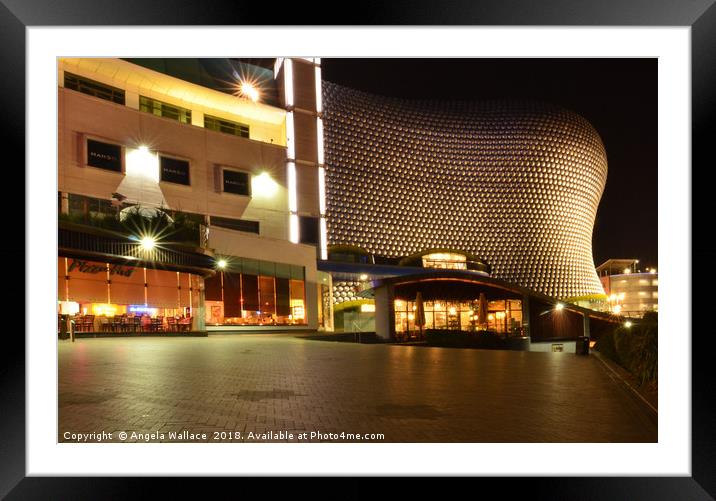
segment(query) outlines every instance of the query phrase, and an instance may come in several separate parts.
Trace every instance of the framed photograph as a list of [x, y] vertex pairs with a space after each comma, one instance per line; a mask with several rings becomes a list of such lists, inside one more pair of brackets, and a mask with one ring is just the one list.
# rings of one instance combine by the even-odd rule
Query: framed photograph
[[[693, 165], [704, 163], [715, 85], [716, 8], [708, 1], [691, 4], [576, 5], [533, 11], [523, 4], [452, 7], [437, 13], [426, 3], [404, 12], [377, 6], [370, 18], [386, 26], [307, 26], [255, 27], [228, 2], [210, 9], [191, 1], [178, 10], [162, 3], [119, 12], [108, 27], [105, 8], [87, 1], [54, 9], [40, 1], [0, 5], [3, 63], [13, 70], [2, 101], [9, 117], [8, 144], [26, 144], [27, 221], [25, 341], [9, 336], [3, 467], [0, 491], [9, 498], [97, 497], [108, 487], [130, 495], [129, 484], [95, 482], [91, 488], [71, 476], [530, 476], [524, 487], [539, 497], [578, 497], [587, 490], [593, 498], [707, 499], [716, 492], [713, 476], [714, 438], [707, 336], [692, 336], [709, 294], [692, 292], [691, 265], [713, 256], [712, 244], [690, 242], [707, 227], [709, 179], [692, 184]], [[66, 260], [93, 262], [92, 273], [67, 272]], [[218, 165], [245, 165], [246, 172], [221, 169], [221, 191], [215, 181]], [[130, 225], [116, 204], [137, 206]], [[109, 271], [129, 267], [136, 271], [131, 281]], [[46, 285], [56, 272], [57, 290]]]

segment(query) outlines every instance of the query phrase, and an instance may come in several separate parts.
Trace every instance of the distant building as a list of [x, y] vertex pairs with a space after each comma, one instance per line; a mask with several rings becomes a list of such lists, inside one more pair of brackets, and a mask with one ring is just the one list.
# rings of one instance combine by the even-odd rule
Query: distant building
[[658, 274], [656, 268], [648, 268], [643, 271], [639, 268], [639, 259], [610, 259], [596, 268], [598, 274], [607, 296], [611, 312], [625, 316], [634, 317], [641, 317], [648, 311], [658, 312]]

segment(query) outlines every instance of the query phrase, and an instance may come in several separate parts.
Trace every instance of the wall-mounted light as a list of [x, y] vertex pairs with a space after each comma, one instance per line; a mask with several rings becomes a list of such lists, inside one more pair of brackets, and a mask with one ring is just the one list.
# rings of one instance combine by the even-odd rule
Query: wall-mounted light
[[267, 171], [252, 177], [252, 196], [274, 197], [278, 191], [279, 187], [275, 180], [270, 175]]
[[241, 95], [249, 99], [254, 102], [258, 101], [260, 97], [259, 89], [252, 83], [248, 81], [243, 81], [239, 83], [239, 88]]
[[126, 155], [126, 175], [130, 178], [142, 178], [159, 183], [159, 161], [158, 156], [154, 153], [146, 145], [142, 145], [135, 149], [128, 148]]

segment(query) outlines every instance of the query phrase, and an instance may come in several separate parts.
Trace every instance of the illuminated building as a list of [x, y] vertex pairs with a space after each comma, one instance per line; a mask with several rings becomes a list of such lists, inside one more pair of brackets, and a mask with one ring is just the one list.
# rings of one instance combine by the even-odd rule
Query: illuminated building
[[607, 175], [606, 153], [597, 132], [585, 119], [569, 111], [545, 104], [526, 102], [415, 102], [367, 94], [325, 82], [324, 89], [329, 245], [354, 245], [386, 258], [402, 257], [434, 248], [455, 249], [478, 256], [492, 267], [492, 276], [565, 300], [604, 293], [594, 268], [591, 241], [594, 220]]
[[[289, 239], [289, 199], [287, 161], [286, 109], [279, 97], [271, 69], [234, 60], [61, 58], [58, 62], [59, 147], [58, 170], [58, 200], [60, 219], [58, 274], [59, 310], [95, 317], [86, 330], [104, 330], [106, 318], [142, 311], [165, 317], [190, 315], [192, 331], [255, 328], [317, 328], [319, 303], [317, 287], [316, 246]], [[171, 230], [158, 235], [120, 227], [122, 215], [133, 207], [148, 218], [163, 213], [172, 221]], [[111, 272], [120, 265], [127, 275]]]
[[608, 299], [609, 307], [613, 313], [628, 317], [641, 317], [647, 312], [658, 312], [658, 272], [655, 266], [642, 270], [637, 259], [609, 259], [596, 268]]
[[[551, 312], [564, 301], [563, 317], [574, 316], [573, 326], [594, 314], [578, 305], [605, 295], [592, 261], [591, 238], [594, 220], [607, 175], [606, 153], [597, 132], [584, 118], [562, 108], [533, 102], [417, 102], [371, 95], [322, 81], [319, 58], [280, 58], [250, 64], [239, 59], [65, 59], [59, 59], [59, 189], [61, 264], [68, 258], [58, 292], [62, 309], [128, 310], [190, 308], [196, 330], [284, 329], [373, 329], [384, 318], [393, 317], [386, 335], [394, 335], [404, 317], [408, 329], [412, 312], [370, 295], [392, 288], [408, 308], [411, 276], [419, 276], [432, 300], [428, 308], [433, 328], [469, 328], [479, 291], [487, 294], [488, 327], [500, 333], [527, 333], [532, 312]], [[178, 222], [194, 221], [196, 241], [193, 246], [175, 236], [139, 235], [138, 240], [116, 241], [85, 227], [88, 221], [134, 207], [163, 211]], [[96, 284], [78, 289], [67, 269], [79, 257], [106, 268], [104, 287]], [[106, 274], [109, 265], [136, 266], [135, 281], [125, 287]], [[152, 256], [127, 256], [122, 249], [142, 247]], [[91, 233], [103, 250], [92, 254], [86, 235]], [[440, 280], [454, 291], [444, 294], [430, 284]], [[565, 331], [573, 338], [589, 328]], [[80, 216], [85, 226], [70, 224]]]

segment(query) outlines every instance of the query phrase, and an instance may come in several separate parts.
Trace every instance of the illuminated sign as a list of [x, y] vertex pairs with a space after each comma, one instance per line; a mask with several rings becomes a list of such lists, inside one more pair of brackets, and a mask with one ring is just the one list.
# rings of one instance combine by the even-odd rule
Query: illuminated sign
[[[67, 269], [68, 274], [76, 269], [78, 272], [94, 274], [107, 271], [107, 264], [101, 263], [91, 262], [77, 259], [73, 259]], [[113, 264], [114, 265], [109, 265], [109, 269], [110, 275], [116, 274], [121, 276], [130, 277], [136, 268]]]
[[87, 165], [117, 172], [122, 172], [121, 150], [121, 146], [89, 139], [87, 141]]
[[223, 170], [223, 191], [230, 193], [249, 196], [250, 194], [249, 177], [249, 173], [227, 170]]
[[168, 157], [160, 156], [160, 180], [164, 182], [168, 182], [185, 185], [190, 185], [190, 165], [188, 161]]

